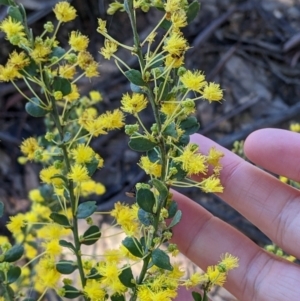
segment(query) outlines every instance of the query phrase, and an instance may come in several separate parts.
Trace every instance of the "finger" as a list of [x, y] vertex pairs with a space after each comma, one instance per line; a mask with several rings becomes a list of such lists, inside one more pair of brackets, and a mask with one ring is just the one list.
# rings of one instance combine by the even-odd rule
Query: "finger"
[[215, 265], [220, 259], [220, 255], [227, 252], [240, 258], [240, 264], [238, 268], [229, 272], [225, 287], [240, 300], [247, 301], [264, 301], [299, 300], [300, 288], [298, 284], [298, 280], [300, 276], [300, 269], [295, 265], [277, 258], [261, 249], [249, 239], [232, 227], [212, 215], [199, 205], [175, 191], [173, 196], [178, 203], [179, 208], [182, 212], [182, 219], [180, 223], [173, 228], [173, 241], [178, 244], [179, 250], [196, 264], [205, 270], [208, 265]]
[[253, 132], [245, 141], [245, 153], [250, 160], [256, 164], [276, 174], [285, 176], [296, 181], [300, 181], [300, 134], [289, 131], [276, 129], [264, 129]]
[[193, 135], [192, 141], [200, 145], [200, 150], [207, 152], [210, 147], [215, 146], [223, 151], [225, 155], [222, 161], [223, 170], [221, 172], [221, 181], [224, 187], [224, 192], [218, 195], [260, 229], [273, 241], [287, 252], [299, 258], [300, 256], [300, 196], [299, 191], [281, 182], [274, 177], [260, 169], [245, 161], [231, 152], [217, 145], [209, 139], [199, 135]]

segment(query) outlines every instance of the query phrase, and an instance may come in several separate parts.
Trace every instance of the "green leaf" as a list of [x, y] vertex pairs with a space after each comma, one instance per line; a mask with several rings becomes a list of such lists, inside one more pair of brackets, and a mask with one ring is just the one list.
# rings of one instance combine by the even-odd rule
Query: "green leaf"
[[152, 163], [159, 162], [160, 162], [160, 158], [161, 160], [159, 150], [156, 149], [158, 148], [155, 148], [147, 152], [147, 155], [149, 159]]
[[97, 242], [100, 237], [101, 237], [101, 233], [99, 227], [95, 225], [92, 225], [84, 232], [83, 237], [81, 241], [82, 244], [87, 245], [91, 245]]
[[8, 15], [12, 17], [12, 19], [13, 19], [22, 23], [23, 23], [23, 17], [18, 6], [10, 6], [8, 9]]
[[82, 295], [82, 292], [81, 292], [74, 287], [69, 285], [64, 285], [63, 288], [65, 290], [65, 294], [64, 297], [70, 299], [78, 298], [78, 297]]
[[146, 226], [149, 226], [153, 224], [154, 223], [154, 219], [153, 214], [147, 212], [140, 208], [139, 207], [138, 214], [138, 218], [141, 223]]
[[187, 174], [187, 172], [182, 169], [182, 165], [181, 163], [172, 161], [170, 165], [170, 168], [175, 167], [177, 171], [177, 173], [171, 176], [171, 179], [174, 180], [180, 181], [186, 178]]
[[124, 295], [115, 294], [110, 297], [111, 301], [125, 301], [125, 299]]
[[59, 244], [60, 246], [68, 248], [74, 252], [76, 251], [76, 250], [73, 244], [72, 243], [65, 240], [59, 240]]
[[182, 212], [179, 210], [178, 209], [174, 217], [171, 222], [168, 226], [168, 228], [172, 228], [173, 227], [180, 222], [180, 221], [182, 217]]
[[8, 285], [0, 283], [0, 296], [4, 298], [3, 300], [15, 300], [15, 294], [12, 288]]
[[140, 137], [132, 136], [128, 144], [131, 149], [139, 152], [143, 152], [148, 151], [152, 149], [156, 146], [156, 143], [153, 142], [147, 138], [143, 137]]
[[0, 4], [5, 5], [11, 5], [12, 4], [10, 0], [0, 0]]
[[34, 117], [44, 117], [49, 111], [46, 110], [40, 106], [40, 100], [34, 97], [35, 98], [31, 98], [31, 101], [27, 102], [25, 106], [25, 109], [28, 114]]
[[131, 254], [137, 257], [142, 258], [143, 256], [142, 250], [142, 246], [138, 240], [133, 237], [126, 237], [122, 242], [123, 245], [128, 249]]
[[192, 116], [189, 116], [189, 117], [182, 121], [179, 126], [180, 126], [181, 129], [184, 130], [186, 135], [190, 135], [196, 133], [198, 130], [200, 126], [198, 121], [196, 117]]
[[165, 101], [169, 92], [170, 88], [170, 87], [169, 83], [165, 84], [165, 82], [161, 82], [163, 83], [160, 83], [159, 88], [157, 94], [160, 100], [161, 100]]
[[4, 272], [0, 270], [0, 283], [5, 281], [5, 276]]
[[143, 94], [145, 91], [139, 86], [132, 83], [130, 83], [130, 87], [132, 92]]
[[42, 196], [46, 201], [52, 201], [53, 193], [53, 187], [49, 185], [46, 184], [41, 186], [40, 187], [39, 189]]
[[193, 291], [192, 294], [194, 301], [202, 301], [202, 297], [200, 293]]
[[136, 286], [134, 282], [134, 279], [132, 271], [130, 267], [126, 267], [128, 268], [123, 269], [120, 275], [119, 274], [119, 278], [122, 284], [127, 287], [132, 288]]
[[171, 123], [166, 127], [162, 133], [165, 137], [169, 137], [168, 136], [176, 138], [178, 137], [178, 134], [176, 130], [176, 126], [174, 122]]
[[33, 77], [37, 74], [39, 69], [37, 68], [39, 68], [37, 64], [36, 64], [34, 60], [31, 60], [29, 65], [26, 66], [26, 67], [19, 71], [22, 75], [26, 76], [27, 75], [28, 77], [28, 74], [32, 76]]
[[64, 48], [60, 47], [55, 47], [49, 57], [51, 58], [54, 57], [60, 58], [64, 55], [65, 55], [66, 52]]
[[164, 29], [165, 30], [169, 30], [172, 24], [171, 22], [165, 19], [166, 20], [162, 20], [164, 21], [160, 24], [160, 27]]
[[59, 224], [60, 225], [64, 226], [66, 228], [70, 228], [71, 226], [68, 219], [65, 215], [53, 212], [54, 213], [51, 213], [49, 217], [55, 222]]
[[152, 253], [151, 255], [153, 264], [158, 267], [167, 270], [172, 271], [173, 269], [172, 265], [170, 263], [170, 259], [168, 255], [163, 251], [159, 249], [155, 249]]
[[71, 85], [71, 83], [67, 79], [60, 77], [55, 77], [53, 83], [53, 87], [54, 91], [58, 91], [62, 92], [63, 96], [70, 94], [72, 90]]
[[22, 245], [18, 244], [15, 245], [5, 253], [4, 257], [4, 261], [7, 262], [15, 262], [21, 258], [23, 256], [24, 252], [24, 247]]
[[21, 273], [21, 268], [17, 266], [11, 266], [8, 271], [7, 274], [7, 282], [10, 284], [15, 282], [20, 277]]
[[168, 218], [173, 218], [175, 215], [178, 209], [178, 204], [173, 200], [172, 200], [168, 208]]
[[97, 269], [93, 267], [90, 271], [88, 275], [87, 273], [86, 277], [89, 279], [97, 279], [95, 280], [102, 278], [102, 277], [99, 273]]
[[69, 132], [65, 132], [64, 135], [62, 142], [65, 143], [69, 141], [70, 141], [71, 137], [72, 139], [72, 134]]
[[192, 22], [195, 19], [199, 12], [200, 8], [200, 4], [198, 0], [195, 1], [191, 3], [190, 4], [187, 11], [187, 22], [188, 24]]
[[169, 193], [168, 189], [165, 184], [157, 179], [152, 179], [151, 181], [154, 186], [158, 191], [159, 193], [158, 198], [159, 202], [164, 202], [167, 198]]
[[95, 212], [97, 208], [96, 203], [95, 201], [88, 201], [83, 203], [82, 203], [78, 206], [76, 215], [78, 219], [84, 219], [90, 216]]
[[178, 144], [182, 146], [186, 146], [189, 142], [190, 140], [190, 136], [185, 134], [183, 134], [180, 138], [178, 142]]
[[140, 207], [141, 208], [145, 211], [151, 213], [153, 213], [153, 208], [156, 202], [155, 196], [151, 190], [146, 188], [141, 188], [137, 190], [136, 197], [137, 202]]
[[72, 261], [66, 260], [62, 260], [56, 263], [56, 270], [60, 273], [65, 275], [66, 274], [70, 274], [74, 272], [78, 267], [76, 263]]
[[125, 72], [125, 75], [129, 81], [135, 85], [140, 86], [145, 86], [146, 84], [142, 77], [142, 76], [141, 72], [137, 70], [132, 69]]
[[162, 55], [160, 54], [156, 56], [155, 62], [151, 64], [151, 69], [155, 68], [162, 67], [162, 65], [164, 61], [165, 57]]
[[0, 218], [3, 216], [4, 212], [4, 204], [1, 200], [0, 202]]
[[86, 167], [88, 171], [89, 176], [92, 176], [94, 174], [98, 167], [99, 161], [95, 158], [93, 158], [91, 162], [85, 164]]

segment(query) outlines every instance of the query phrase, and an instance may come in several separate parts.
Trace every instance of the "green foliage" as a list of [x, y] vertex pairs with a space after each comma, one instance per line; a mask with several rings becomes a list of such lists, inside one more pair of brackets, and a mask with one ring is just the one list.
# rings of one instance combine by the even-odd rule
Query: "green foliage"
[[173, 270], [173, 266], [171, 265], [169, 256], [163, 251], [159, 249], [154, 249], [151, 255], [152, 263], [159, 268], [171, 271]]
[[34, 117], [42, 117], [46, 116], [49, 111], [48, 111], [42, 107], [40, 102], [39, 99], [35, 98], [31, 98], [31, 101], [27, 102], [25, 106], [25, 109], [28, 114]]
[[153, 213], [153, 208], [156, 202], [155, 196], [151, 190], [146, 188], [141, 188], [137, 190], [136, 200], [141, 209], [149, 213]]
[[125, 285], [127, 287], [132, 288], [136, 286], [134, 282], [134, 277], [132, 271], [133, 270], [129, 267], [122, 269], [122, 271], [120, 275], [119, 274], [119, 278], [123, 285]]
[[128, 144], [131, 149], [140, 152], [144, 152], [148, 151], [152, 149], [156, 146], [156, 143], [152, 141], [145, 137], [136, 136], [132, 136]]
[[60, 261], [56, 263], [56, 268], [58, 272], [64, 275], [73, 273], [78, 268], [77, 263], [69, 260], [60, 260]]
[[51, 219], [58, 224], [61, 225], [66, 228], [70, 228], [71, 227], [70, 223], [68, 219], [65, 215], [53, 212], [53, 213], [50, 214], [50, 219]]
[[145, 86], [146, 83], [145, 82], [143, 79], [141, 72], [138, 70], [137, 70], [132, 69], [125, 72], [124, 73], [128, 80], [133, 84], [137, 86]]
[[132, 237], [126, 237], [122, 242], [122, 243], [128, 250], [131, 254], [137, 257], [138, 257], [142, 258], [143, 256], [142, 246], [141, 244], [136, 238]]
[[76, 215], [78, 219], [84, 219], [90, 216], [95, 212], [97, 208], [96, 203], [95, 201], [89, 201], [79, 204]]
[[96, 243], [99, 239], [101, 236], [100, 228], [98, 226], [94, 225], [92, 225], [85, 231], [81, 240], [81, 244], [88, 245], [92, 245]]
[[24, 253], [24, 249], [23, 245], [19, 244], [15, 244], [15, 245], [11, 247], [8, 251], [4, 253], [4, 262], [10, 262], [10, 263], [18, 261], [23, 255]]

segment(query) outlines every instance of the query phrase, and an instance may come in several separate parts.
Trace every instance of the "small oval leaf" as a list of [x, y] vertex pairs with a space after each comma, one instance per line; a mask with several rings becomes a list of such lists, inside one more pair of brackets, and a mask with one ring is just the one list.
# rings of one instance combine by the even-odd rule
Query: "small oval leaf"
[[55, 222], [60, 225], [64, 226], [65, 228], [69, 228], [71, 226], [68, 219], [65, 215], [53, 212], [54, 213], [51, 213], [49, 217]]
[[131, 149], [140, 152], [144, 152], [153, 149], [156, 145], [157, 144], [151, 141], [147, 138], [143, 137], [138, 137], [132, 136], [128, 144]]
[[127, 287], [132, 288], [136, 286], [134, 282], [134, 279], [132, 271], [130, 267], [126, 267], [128, 268], [123, 269], [120, 275], [119, 274], [119, 278], [122, 284]]
[[147, 212], [140, 208], [139, 207], [138, 214], [138, 218], [141, 223], [146, 226], [149, 226], [153, 224], [154, 222], [154, 218], [152, 214]]
[[7, 282], [10, 284], [15, 282], [20, 277], [21, 273], [21, 268], [17, 266], [11, 266], [8, 271], [7, 274]]
[[167, 270], [172, 271], [173, 269], [172, 265], [170, 263], [170, 259], [168, 255], [163, 251], [159, 249], [155, 249], [152, 253], [151, 255], [153, 264], [160, 268]]
[[66, 260], [62, 260], [56, 263], [56, 269], [59, 273], [64, 274], [70, 274], [74, 272], [78, 267], [75, 263], [76, 262]]
[[188, 24], [192, 22], [195, 19], [199, 12], [200, 8], [200, 4], [198, 0], [197, 0], [193, 2], [188, 6], [187, 15], [186, 13], [187, 17], [187, 22]]
[[69, 248], [71, 250], [75, 252], [76, 251], [75, 247], [72, 243], [65, 240], [59, 240], [59, 245], [63, 247]]
[[192, 294], [194, 301], [202, 301], [202, 297], [200, 293], [193, 291]]
[[131, 254], [137, 257], [142, 258], [143, 256], [142, 250], [142, 246], [138, 240], [133, 237], [126, 237], [122, 242], [123, 245], [128, 249]]
[[182, 212], [179, 210], [178, 210], [175, 215], [168, 227], [168, 228], [172, 228], [173, 227], [180, 222], [182, 216]]
[[155, 196], [151, 190], [146, 188], [139, 188], [136, 194], [136, 199], [139, 206], [145, 211], [151, 213], [153, 213], [153, 208], [156, 202]]
[[10, 6], [8, 9], [8, 15], [13, 19], [19, 22], [23, 23], [23, 17], [18, 6]]
[[24, 252], [24, 247], [22, 245], [18, 244], [15, 245], [5, 253], [4, 257], [4, 261], [7, 262], [15, 262], [21, 258], [23, 256]]
[[36, 98], [31, 98], [31, 101], [27, 102], [25, 106], [25, 109], [28, 114], [34, 117], [44, 117], [48, 112], [48, 111], [42, 108], [39, 104], [39, 100]]
[[95, 201], [89, 201], [79, 204], [78, 208], [77, 209], [77, 213], [76, 215], [78, 219], [84, 219], [90, 216], [95, 212], [97, 208], [96, 203]]
[[196, 133], [198, 130], [200, 126], [198, 121], [196, 117], [192, 116], [190, 116], [188, 117], [179, 124], [181, 125], [179, 125], [182, 130], [184, 130], [186, 135], [190, 135]]
[[72, 91], [71, 83], [67, 79], [60, 77], [55, 77], [54, 81], [53, 82], [53, 87], [54, 91], [58, 91], [62, 92], [63, 96], [65, 96], [71, 93]]
[[87, 245], [91, 245], [97, 242], [100, 237], [101, 237], [101, 233], [99, 227], [95, 225], [92, 225], [84, 232], [83, 237], [81, 241], [82, 244]]
[[162, 202], [166, 201], [167, 198], [169, 193], [167, 186], [164, 183], [157, 179], [152, 179], [152, 181], [151, 181], [155, 188], [158, 190], [159, 194], [158, 198], [160, 202]]
[[125, 72], [125, 75], [129, 81], [135, 85], [140, 86], [145, 86], [146, 84], [142, 77], [142, 76], [141, 72], [137, 70], [132, 69]]
[[81, 292], [74, 287], [69, 285], [64, 285], [63, 288], [65, 291], [64, 297], [70, 299], [78, 298], [78, 297], [82, 295], [82, 292]]

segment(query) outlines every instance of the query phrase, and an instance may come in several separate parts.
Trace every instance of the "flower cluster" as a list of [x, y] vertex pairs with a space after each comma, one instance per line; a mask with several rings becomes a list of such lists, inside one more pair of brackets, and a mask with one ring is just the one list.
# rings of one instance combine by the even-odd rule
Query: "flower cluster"
[[[57, 22], [46, 22], [42, 35], [34, 36], [26, 23], [26, 14], [23, 6], [9, 0], [8, 17], [0, 23], [0, 29], [10, 43], [18, 48], [10, 54], [7, 63], [0, 66], [0, 81], [11, 82], [26, 100], [26, 112], [35, 117], [44, 117], [47, 132], [42, 136], [25, 138], [20, 147], [23, 156], [18, 159], [21, 164], [32, 160], [42, 166], [39, 175], [41, 186], [28, 192], [31, 203], [30, 211], [11, 216], [7, 226], [17, 243], [13, 246], [0, 236], [0, 282], [5, 288], [7, 300], [14, 300], [34, 289], [41, 301], [49, 289], [54, 290], [59, 297], [73, 299], [81, 296], [85, 301], [124, 300], [129, 297], [131, 301], [172, 300], [176, 297], [179, 286], [193, 287], [201, 285], [204, 291], [203, 300], [213, 285], [223, 285], [228, 271], [238, 266], [238, 258], [226, 253], [217, 265], [208, 267], [205, 274], [194, 273], [187, 280], [178, 264], [171, 261], [179, 252], [176, 245], [170, 242], [173, 227], [180, 222], [182, 214], [169, 191], [171, 186], [184, 187], [197, 187], [206, 192], [222, 192], [223, 188], [220, 179], [222, 152], [212, 147], [207, 154], [202, 154], [199, 146], [190, 142], [190, 135], [198, 131], [199, 125], [195, 115], [196, 101], [220, 102], [223, 98], [223, 91], [217, 83], [207, 81], [204, 72], [197, 70], [188, 70], [184, 67], [185, 55], [190, 48], [182, 31], [192, 20], [199, 7], [199, 3], [179, 0], [155, 1], [151, 2], [127, 0], [123, 3], [115, 2], [110, 4], [107, 14], [113, 14], [118, 10], [127, 12], [132, 29], [134, 45], [124, 45], [109, 35], [105, 20], [99, 19], [97, 31], [105, 38], [103, 47], [98, 50], [105, 59], [114, 59], [119, 69], [131, 83], [132, 91], [122, 94], [119, 109], [99, 113], [95, 105], [103, 99], [99, 91], [91, 91], [86, 97], [80, 94], [79, 81], [84, 77], [91, 79], [100, 75], [97, 62], [88, 50], [89, 38], [78, 31], [70, 31], [66, 50], [58, 45], [57, 34], [62, 24], [74, 20], [77, 15], [76, 9], [67, 1], [58, 2], [53, 10]], [[106, 188], [92, 179], [95, 172], [104, 166], [103, 158], [90, 146], [91, 140], [124, 126], [129, 138], [129, 147], [142, 154], [138, 164], [150, 178], [149, 183], [136, 183], [135, 188], [136, 203], [130, 206], [117, 201], [110, 213], [114, 221], [112, 226], [118, 226], [126, 236], [119, 248], [100, 251], [92, 258], [85, 256], [81, 247], [94, 245], [101, 237], [101, 229], [92, 221], [97, 209], [96, 201], [83, 199], [91, 194], [102, 195]], [[143, 41], [139, 38], [136, 21], [136, 9], [146, 12], [157, 7], [162, 13], [161, 20]], [[138, 58], [139, 68], [133, 69], [117, 55], [118, 48], [124, 48]], [[153, 123], [149, 126], [145, 125], [141, 116], [146, 110], [153, 111]], [[18, 82], [21, 78], [32, 93], [31, 98], [19, 89]], [[133, 124], [126, 124], [126, 118], [130, 113], [137, 121]], [[80, 281], [62, 277], [73, 273], [78, 275]], [[141, 264], [140, 274], [134, 275], [132, 267]], [[79, 220], [86, 220], [86, 230], [79, 229]], [[165, 31], [160, 41], [155, 41], [162, 27]], [[22, 268], [14, 263], [23, 257]], [[196, 182], [191, 178], [197, 174], [201, 180]], [[23, 292], [19, 287], [28, 288]]]

